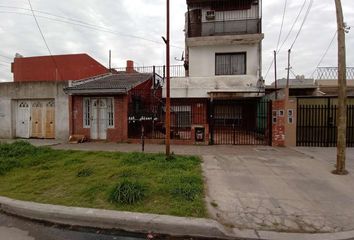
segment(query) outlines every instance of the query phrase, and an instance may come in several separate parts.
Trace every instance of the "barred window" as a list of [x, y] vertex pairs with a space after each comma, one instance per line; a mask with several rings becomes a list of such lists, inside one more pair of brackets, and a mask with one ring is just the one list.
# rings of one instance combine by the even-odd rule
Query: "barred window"
[[217, 53], [215, 59], [215, 74], [218, 75], [245, 75], [246, 73], [246, 53], [225, 53], [221, 54]]
[[108, 123], [108, 127], [113, 128], [114, 126], [114, 105], [113, 98], [108, 98], [107, 101], [107, 107]]
[[185, 105], [183, 106], [172, 106], [171, 109], [171, 115], [172, 119], [171, 124], [173, 127], [191, 127], [192, 121], [191, 106]]
[[84, 111], [83, 118], [83, 124], [84, 128], [89, 128], [91, 123], [90, 119], [91, 115], [90, 108], [90, 103], [91, 103], [89, 98], [84, 98], [83, 101], [84, 105], [83, 103], [83, 113]]

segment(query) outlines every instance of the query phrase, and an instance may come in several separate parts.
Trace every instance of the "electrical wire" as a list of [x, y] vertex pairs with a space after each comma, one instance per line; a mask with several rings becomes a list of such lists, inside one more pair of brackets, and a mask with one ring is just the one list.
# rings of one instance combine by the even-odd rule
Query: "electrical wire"
[[10, 60], [11, 60], [13, 59], [4, 55], [2, 55], [0, 53], [0, 56], [6, 58]]
[[[53, 21], [69, 24], [99, 31], [113, 34], [125, 37], [138, 39], [164, 45], [166, 44], [159, 41], [150, 39], [134, 35], [113, 31], [109, 28], [89, 23], [76, 19], [68, 17], [58, 15], [50, 13], [45, 11], [35, 10], [33, 9], [34, 12], [36, 12], [50, 16], [55, 18], [52, 18], [44, 16], [37, 15], [37, 17], [47, 19]], [[20, 7], [16, 7], [0, 5], [0, 8], [18, 9], [19, 10], [31, 11], [31, 9], [24, 8]], [[32, 16], [32, 15], [24, 13], [7, 11], [0, 11], [0, 13], [10, 13], [24, 15]], [[184, 49], [185, 48], [179, 46], [173, 45], [170, 46], [176, 48], [180, 49]], [[66, 21], [60, 20], [60, 19], [64, 19]], [[60, 18], [58, 19], [54, 19], [56, 18]]]
[[278, 38], [277, 47], [276, 46], [276, 51], [278, 51], [278, 49], [280, 42], [282, 34], [284, 24], [285, 14], [286, 16], [287, 2], [289, 0], [285, 0], [284, 8], [283, 9], [283, 13], [281, 26], [280, 31]]
[[315, 73], [320, 65], [321, 65], [323, 61], [331, 47], [337, 35], [338, 31], [336, 30], [333, 37], [332, 38], [329, 44], [324, 53], [320, 59], [320, 60], [312, 74], [311, 73], [311, 78], [313, 78]]
[[[303, 11], [306, 4], [307, 0], [304, 0], [304, 1], [293, 23], [291, 28], [286, 37], [279, 48], [279, 50], [277, 46], [277, 52], [275, 53], [279, 54], [284, 45], [290, 36], [295, 26], [298, 21], [300, 16]], [[274, 63], [274, 57], [270, 65], [267, 70], [265, 77], [266, 79]]]
[[290, 36], [300, 16], [304, 9], [304, 8], [306, 5], [307, 0], [304, 0], [304, 1], [299, 12], [298, 13], [294, 21], [290, 30], [287, 35], [282, 44], [278, 50], [278, 54], [279, 53], [286, 42]]
[[293, 43], [292, 44], [290, 48], [290, 50], [292, 50], [298, 38], [299, 37], [304, 25], [305, 24], [310, 12], [314, 1], [312, 0], [311, 0], [308, 9], [307, 7], [307, 11], [304, 17], [303, 21], [297, 34], [295, 38]]
[[44, 35], [42, 31], [38, 21], [32, 7], [31, 0], [28, 0], [29, 5], [32, 12], [33, 17], [40, 33], [43, 40], [49, 53], [54, 64], [58, 72], [59, 76], [61, 80], [63, 79], [59, 69], [56, 61], [51, 51]]

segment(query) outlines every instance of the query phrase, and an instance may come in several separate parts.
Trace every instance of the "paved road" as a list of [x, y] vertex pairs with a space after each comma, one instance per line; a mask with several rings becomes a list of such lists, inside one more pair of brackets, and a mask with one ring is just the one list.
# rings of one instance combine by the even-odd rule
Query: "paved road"
[[146, 238], [128, 237], [96, 233], [68, 229], [60, 228], [53, 226], [45, 225], [35, 222], [33, 222], [2, 214], [0, 212], [0, 240], [140, 240]]

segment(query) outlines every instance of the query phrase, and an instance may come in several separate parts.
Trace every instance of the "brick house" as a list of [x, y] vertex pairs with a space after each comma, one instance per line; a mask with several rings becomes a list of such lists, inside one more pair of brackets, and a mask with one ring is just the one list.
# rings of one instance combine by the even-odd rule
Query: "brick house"
[[[128, 131], [136, 131], [140, 137], [140, 129], [135, 127], [131, 128], [128, 127], [129, 122], [139, 121], [143, 121], [148, 118], [149, 112], [138, 112], [141, 107], [152, 99], [152, 94], [154, 91], [161, 95], [161, 91], [159, 79], [151, 73], [139, 73], [132, 71], [127, 67], [127, 71], [118, 73], [111, 73], [74, 82], [63, 90], [70, 96], [69, 104], [70, 114], [70, 135], [83, 135], [90, 140], [104, 140], [117, 142], [128, 141]], [[132, 108], [136, 109], [133, 114]]]
[[8, 82], [0, 83], [0, 138], [41, 138], [67, 140], [69, 137], [69, 97], [63, 92], [63, 88], [68, 87], [68, 82], [108, 73], [108, 69], [87, 54], [77, 54], [46, 56], [25, 57], [17, 54], [12, 64], [13, 82]]

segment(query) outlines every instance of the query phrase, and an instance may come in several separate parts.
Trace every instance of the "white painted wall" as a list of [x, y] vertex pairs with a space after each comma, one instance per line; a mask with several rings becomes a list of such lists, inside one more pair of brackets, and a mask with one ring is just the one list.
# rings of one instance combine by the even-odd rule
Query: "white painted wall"
[[[247, 76], [242, 75], [249, 81], [248, 83], [256, 85], [258, 80], [259, 64], [259, 59], [258, 44], [253, 44], [249, 45], [236, 45], [214, 46], [207, 46], [189, 47], [189, 77], [208, 77], [215, 76], [215, 53], [229, 53], [246, 52], [247, 66]], [[238, 78], [241, 76], [237, 76]]]
[[63, 140], [68, 140], [69, 136], [69, 105], [68, 96], [63, 92], [63, 88], [67, 86], [68, 82], [61, 82], [57, 84], [54, 82], [40, 82], [18, 83], [11, 82], [7, 83], [0, 83], [0, 138], [11, 138], [15, 137], [16, 131], [16, 112], [17, 100], [28, 100], [55, 99], [55, 129], [56, 139]]

